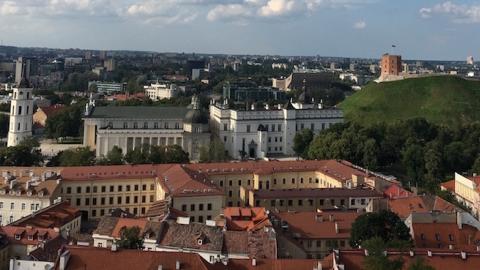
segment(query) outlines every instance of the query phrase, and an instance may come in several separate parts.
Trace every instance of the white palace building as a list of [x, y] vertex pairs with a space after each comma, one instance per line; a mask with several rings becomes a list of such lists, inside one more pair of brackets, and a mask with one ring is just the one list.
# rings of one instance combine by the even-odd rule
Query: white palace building
[[260, 108], [255, 108], [253, 105], [250, 110], [242, 110], [230, 109], [227, 100], [223, 104], [212, 102], [210, 105], [210, 121], [211, 131], [224, 142], [226, 150], [231, 157], [238, 159], [243, 157], [252, 158], [262, 158], [278, 156], [292, 156], [296, 153], [292, 150], [295, 134], [304, 129], [312, 129], [316, 135], [322, 130], [329, 128], [333, 124], [343, 122], [343, 114], [342, 110], [335, 108], [325, 108], [320, 104], [289, 103], [284, 106], [278, 105], [272, 108], [267, 106]]

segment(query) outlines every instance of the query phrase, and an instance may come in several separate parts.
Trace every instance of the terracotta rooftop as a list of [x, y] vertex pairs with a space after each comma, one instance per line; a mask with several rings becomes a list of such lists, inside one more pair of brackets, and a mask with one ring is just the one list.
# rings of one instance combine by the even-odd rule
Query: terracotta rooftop
[[451, 246], [455, 249], [475, 249], [477, 245], [480, 245], [480, 236], [478, 231], [476, 228], [469, 225], [463, 225], [461, 230], [456, 223], [413, 223], [413, 239], [416, 247], [421, 248], [443, 248], [447, 249]]
[[262, 199], [269, 199], [292, 198], [326, 198], [349, 197], [372, 197], [381, 198], [382, 194], [374, 190], [370, 189], [358, 189], [336, 188], [319, 188], [315, 189], [295, 189], [273, 190], [253, 190], [255, 198]]
[[14, 226], [7, 225], [7, 226], [0, 227], [0, 234], [4, 234], [7, 238], [9, 242], [13, 244], [26, 245], [37, 245], [42, 242], [57, 238], [60, 235], [58, 231], [54, 229], [48, 229], [32, 227], [28, 227]]
[[[476, 252], [464, 252], [465, 258], [464, 260], [462, 257], [461, 251], [455, 250], [417, 249], [412, 250], [411, 255], [409, 250], [405, 252], [393, 251], [388, 251], [387, 254], [390, 259], [399, 258], [404, 259], [403, 270], [409, 269], [410, 265], [416, 261], [419, 258], [423, 259], [425, 263], [431, 266], [435, 269], [461, 270], [465, 269], [480, 269], [480, 253]], [[364, 250], [339, 250], [336, 256], [338, 258], [336, 263], [343, 265], [345, 270], [364, 270], [365, 268], [364, 264], [365, 254]], [[430, 251], [431, 256], [427, 255]]]
[[232, 230], [239, 231], [243, 230], [247, 231], [260, 229], [264, 227], [271, 227], [272, 225], [269, 220], [265, 208], [261, 207], [248, 208], [234, 207], [229, 207], [224, 209], [223, 210], [223, 215], [226, 220], [226, 225], [228, 230]]
[[455, 179], [445, 182], [441, 183], [441, 188], [448, 191], [453, 192], [455, 192]]
[[65, 167], [61, 172], [61, 176], [63, 180], [70, 181], [93, 180], [116, 179], [152, 178], [155, 178], [158, 174], [159, 171], [163, 171], [172, 166], [169, 164], [160, 164], [156, 165], [148, 164], [142, 165], [125, 165], [103, 166], [94, 166], [72, 167]]
[[149, 234], [151, 238], [153, 236], [157, 236], [161, 227], [161, 223], [154, 221], [150, 221], [146, 219], [141, 219], [127, 218], [117, 217], [105, 216], [101, 218], [96, 230], [92, 233], [96, 234], [109, 236], [113, 238], [117, 239], [121, 238], [121, 233], [122, 229], [126, 228], [139, 227], [141, 234]]
[[42, 111], [48, 117], [50, 117], [60, 112], [64, 109], [65, 109], [65, 105], [61, 104], [54, 104], [56, 105], [48, 106], [39, 107], [37, 111]]
[[415, 195], [411, 192], [401, 187], [401, 186], [397, 184], [393, 184], [388, 187], [388, 188], [384, 190], [384, 195], [389, 198], [399, 198], [412, 196]]
[[353, 175], [357, 175], [366, 176], [366, 173], [354, 167], [351, 163], [340, 160], [303, 160], [301, 161], [266, 161], [244, 162], [218, 163], [205, 163], [191, 164], [185, 165], [193, 170], [200, 171], [209, 175], [235, 174], [244, 173], [267, 174], [296, 171], [317, 171], [323, 173], [339, 180], [340, 181], [346, 181], [351, 179]]
[[448, 212], [453, 212], [458, 210], [456, 206], [435, 195], [417, 195], [414, 196], [399, 198], [388, 200], [388, 208], [392, 211], [396, 213], [400, 218], [404, 219], [408, 217], [411, 213], [425, 213], [433, 211]]
[[189, 168], [183, 165], [175, 164], [162, 173], [159, 178], [161, 185], [165, 187], [171, 195], [174, 195], [179, 197], [200, 196], [223, 196], [225, 192], [223, 192], [207, 179], [206, 175], [195, 171], [190, 170]]
[[160, 200], [154, 202], [147, 211], [145, 215], [146, 217], [153, 218], [158, 221], [161, 221], [169, 219], [175, 220], [179, 217], [188, 217], [188, 214], [184, 212], [169, 206], [169, 202], [166, 200]]
[[288, 228], [287, 231], [294, 234], [297, 238], [324, 239], [335, 239], [348, 238], [350, 237], [351, 225], [360, 214], [355, 211], [322, 211], [318, 212], [311, 211], [307, 212], [286, 212], [272, 213], [273, 218], [280, 221], [283, 229], [284, 225], [288, 224]]
[[52, 195], [59, 186], [60, 176], [59, 178], [58, 174], [62, 168], [32, 167], [0, 167], [0, 171], [2, 172], [2, 179], [0, 181], [0, 195], [30, 196], [49, 197]]
[[180, 269], [185, 270], [205, 270], [212, 269], [209, 263], [203, 260], [198, 254], [192, 253], [170, 252], [145, 251], [131, 250], [120, 250], [113, 252], [109, 249], [88, 247], [68, 246], [67, 249], [70, 253], [70, 258], [67, 264], [67, 270], [92, 270], [97, 269], [108, 270], [129, 269], [158, 270], [160, 265], [165, 270], [176, 269], [177, 261], [180, 265]]
[[11, 225], [16, 226], [33, 226], [39, 228], [59, 228], [65, 225], [81, 215], [81, 213], [79, 209], [70, 206], [69, 202], [65, 201], [65, 202], [58, 203], [42, 209], [38, 211], [31, 215], [25, 217], [12, 223]]
[[327, 260], [327, 258], [323, 260], [301, 259], [255, 259], [255, 265], [252, 265], [252, 260], [236, 259], [230, 259], [227, 266], [220, 263], [215, 264], [213, 269], [224, 270], [289, 270], [312, 270], [318, 267], [320, 262], [323, 270], [328, 270], [332, 269], [333, 262], [331, 259]]

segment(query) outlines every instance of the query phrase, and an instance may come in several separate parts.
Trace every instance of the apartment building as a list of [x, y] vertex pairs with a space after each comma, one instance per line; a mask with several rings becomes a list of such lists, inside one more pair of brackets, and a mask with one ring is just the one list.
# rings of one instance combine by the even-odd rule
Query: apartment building
[[119, 208], [139, 216], [145, 215], [151, 204], [157, 200], [156, 180], [157, 170], [171, 165], [122, 165], [120, 166], [69, 167], [63, 169], [61, 174], [62, 178], [62, 184], [60, 193], [63, 200], [69, 201], [71, 205], [77, 208], [81, 211], [84, 218], [88, 218], [97, 219], [109, 213], [115, 208]]
[[[203, 175], [207, 176], [212, 183], [225, 193], [225, 203], [227, 207], [238, 206], [256, 206], [250, 197], [251, 191], [276, 190], [312, 189], [331, 188], [338, 188], [353, 189], [364, 186], [375, 186], [375, 182], [385, 180], [380, 176], [375, 175], [348, 162], [340, 160], [307, 160], [305, 161], [273, 161], [267, 162], [263, 161], [253, 162], [219, 163], [197, 164], [188, 164], [186, 167]], [[264, 204], [259, 206], [266, 207]]]
[[275, 190], [248, 190], [248, 201], [252, 207], [265, 207], [266, 209], [280, 211], [314, 211], [318, 209], [355, 209], [362, 210], [366, 209], [370, 202], [382, 198], [382, 194], [374, 190], [365, 188], [359, 189], [333, 188], [321, 188], [317, 189], [297, 189]]
[[3, 178], [0, 182], [0, 225], [6, 225], [38, 211], [53, 204], [60, 196], [60, 181], [59, 173], [60, 169], [42, 168], [1, 167], [2, 177]]
[[455, 173], [454, 179], [448, 182], [442, 184], [442, 189], [448, 190], [454, 194], [458, 201], [459, 201], [469, 208], [471, 209], [472, 214], [478, 218], [480, 215], [480, 193], [478, 189], [480, 185], [480, 176], [475, 174], [470, 176], [465, 176], [458, 173]]

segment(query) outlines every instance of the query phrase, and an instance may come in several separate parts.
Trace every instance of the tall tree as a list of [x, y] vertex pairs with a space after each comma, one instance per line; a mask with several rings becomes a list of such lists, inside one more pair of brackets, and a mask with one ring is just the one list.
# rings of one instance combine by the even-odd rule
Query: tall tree
[[79, 148], [66, 150], [58, 154], [58, 159], [61, 167], [62, 166], [87, 166], [94, 165], [95, 163], [95, 152], [90, 150], [88, 147], [77, 147]]
[[353, 248], [362, 245], [363, 241], [376, 237], [380, 237], [384, 242], [405, 241], [411, 241], [411, 237], [408, 228], [402, 220], [394, 212], [383, 210], [378, 213], [367, 213], [360, 216], [353, 222], [350, 238], [350, 244]]
[[313, 131], [310, 129], [304, 129], [299, 132], [297, 132], [294, 138], [293, 145], [293, 149], [297, 155], [305, 158], [307, 155], [308, 148], [313, 139]]
[[443, 177], [442, 168], [442, 156], [440, 152], [435, 148], [429, 148], [425, 153], [424, 159], [425, 165], [425, 172], [426, 170], [425, 178], [426, 182], [427, 180], [426, 186], [433, 190], [438, 187], [438, 185], [441, 181]]
[[377, 164], [378, 150], [379, 152], [375, 139], [369, 139], [364, 143], [363, 148], [363, 164], [361, 164], [370, 170], [376, 170], [377, 168], [378, 162]]
[[384, 253], [387, 248], [387, 245], [384, 240], [380, 237], [374, 237], [364, 242], [364, 248], [368, 251], [368, 256], [365, 257], [364, 262], [365, 269], [374, 270], [401, 270], [404, 264], [403, 260], [398, 258], [396, 259], [390, 260]]
[[424, 162], [423, 151], [424, 151], [423, 147], [415, 143], [410, 143], [412, 144], [407, 145], [405, 149], [402, 153], [402, 163], [406, 170], [407, 175], [411, 184], [416, 185], [423, 185], [424, 169], [425, 167]]
[[125, 227], [121, 228], [120, 233], [120, 238], [121, 239], [116, 242], [120, 248], [131, 249], [142, 249], [143, 247], [143, 239], [141, 233], [141, 229], [137, 226], [133, 226], [135, 227]]
[[32, 138], [27, 138], [16, 146], [10, 147], [5, 147], [0, 149], [0, 163], [6, 166], [37, 166], [41, 164], [43, 160], [43, 157], [39, 148], [39, 142]]

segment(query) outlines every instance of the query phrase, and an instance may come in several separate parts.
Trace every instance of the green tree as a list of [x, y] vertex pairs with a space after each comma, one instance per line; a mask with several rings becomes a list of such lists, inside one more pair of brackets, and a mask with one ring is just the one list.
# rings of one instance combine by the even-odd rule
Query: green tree
[[399, 270], [403, 268], [404, 261], [401, 258], [390, 260], [384, 253], [387, 248], [387, 245], [384, 240], [380, 237], [375, 237], [364, 241], [363, 245], [369, 255], [365, 257], [364, 262], [365, 269], [374, 270]]
[[165, 150], [166, 155], [165, 163], [187, 163], [189, 162], [189, 158], [188, 153], [187, 153], [178, 145], [168, 145]]
[[199, 158], [201, 163], [212, 162], [221, 162], [227, 160], [228, 158], [225, 152], [225, 147], [222, 141], [221, 142], [218, 138], [214, 138], [209, 146], [210, 147], [202, 146], [200, 149], [200, 158]]
[[3, 137], [7, 137], [9, 129], [9, 116], [4, 114], [0, 114], [0, 136]]
[[58, 154], [58, 159], [61, 167], [62, 166], [87, 166], [94, 165], [95, 163], [95, 152], [90, 150], [89, 147], [77, 147], [79, 148], [66, 150]]
[[308, 156], [308, 148], [313, 139], [313, 131], [310, 129], [304, 129], [299, 132], [297, 132], [294, 138], [293, 147], [293, 149], [297, 155], [298, 156], [304, 157], [304, 158]]
[[166, 158], [165, 147], [161, 146], [152, 146], [150, 150], [150, 151], [148, 159], [151, 163], [156, 164], [160, 164], [165, 163]]
[[377, 168], [377, 160], [379, 152], [375, 139], [369, 139], [364, 143], [363, 148], [363, 164], [361, 164], [370, 170], [376, 170]]
[[144, 153], [141, 148], [137, 148], [133, 150], [129, 150], [126, 154], [124, 158], [127, 163], [132, 164], [142, 164], [147, 163], [148, 159], [147, 153]]
[[436, 148], [431, 148], [426, 151], [424, 156], [425, 170], [426, 171], [425, 178], [427, 186], [431, 191], [438, 187], [438, 185], [441, 181], [443, 177], [442, 168], [442, 155]]
[[135, 227], [122, 227], [120, 231], [120, 240], [116, 241], [116, 243], [120, 248], [131, 249], [142, 249], [143, 247], [143, 239], [141, 233], [141, 229], [137, 226], [133, 226]]
[[474, 173], [480, 174], [480, 156], [478, 156], [475, 160], [475, 161], [471, 169], [471, 172]]
[[357, 247], [364, 244], [362, 242], [375, 237], [379, 237], [388, 243], [396, 241], [411, 241], [408, 227], [405, 224], [396, 214], [390, 211], [383, 210], [378, 213], [367, 213], [360, 216], [356, 219], [352, 225], [350, 240], [350, 245], [353, 247]]
[[423, 147], [417, 144], [413, 143], [408, 145], [402, 153], [402, 163], [405, 168], [408, 177], [411, 184], [418, 185], [423, 185], [424, 170], [425, 166], [424, 157], [423, 151], [424, 151]]
[[5, 147], [0, 149], [0, 163], [6, 166], [36, 166], [40, 165], [43, 160], [43, 157], [39, 148], [39, 142], [32, 138], [27, 138], [16, 146], [10, 147]]
[[76, 105], [64, 109], [56, 114], [48, 118], [46, 122], [45, 129], [46, 136], [49, 138], [72, 137], [76, 137], [80, 135], [80, 131], [82, 126], [82, 111], [80, 105]]
[[121, 147], [115, 146], [107, 153], [106, 157], [100, 158], [102, 159], [97, 160], [97, 164], [100, 165], [120, 165], [124, 164], [124, 159]]

